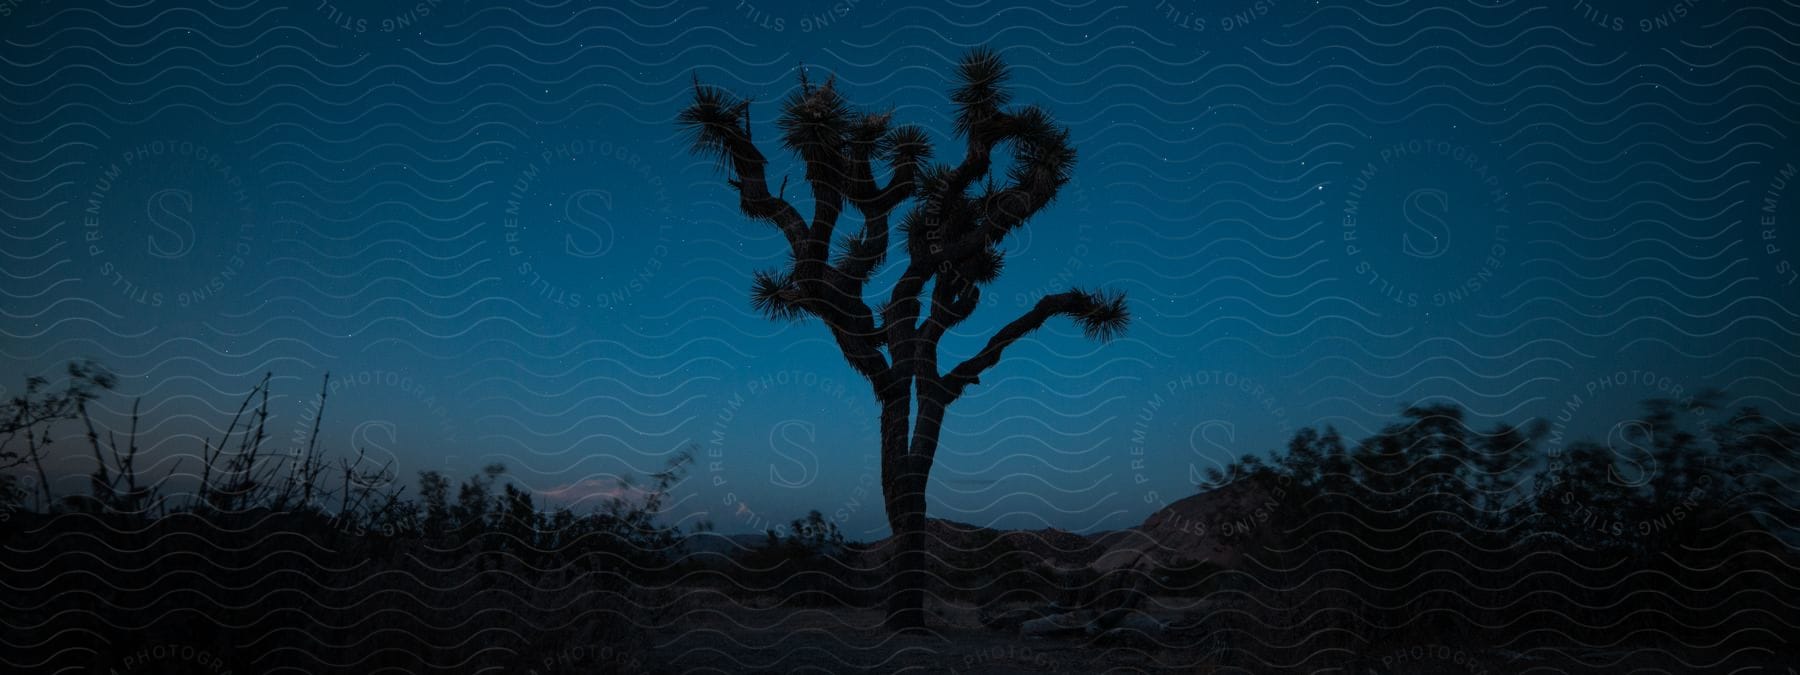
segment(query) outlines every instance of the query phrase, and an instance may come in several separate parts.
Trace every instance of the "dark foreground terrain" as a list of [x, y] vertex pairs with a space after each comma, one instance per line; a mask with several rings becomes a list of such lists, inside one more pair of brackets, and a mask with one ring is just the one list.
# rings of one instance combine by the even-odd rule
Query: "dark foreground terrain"
[[461, 481], [424, 471], [413, 486], [300, 453], [269, 466], [259, 464], [256, 435], [209, 456], [198, 491], [166, 495], [134, 473], [131, 445], [95, 449], [96, 466], [89, 495], [50, 495], [37, 483], [7, 473], [0, 565], [0, 671], [121, 673], [1096, 672], [1610, 673], [1765, 672], [1797, 662], [1793, 472], [1800, 431], [1747, 409], [1692, 432], [1669, 402], [1651, 401], [1642, 419], [1656, 469], [1627, 482], [1611, 449], [1582, 441], [1545, 453], [1541, 429], [1471, 429], [1456, 408], [1413, 408], [1380, 433], [1350, 445], [1331, 431], [1304, 430], [1279, 452], [1247, 456], [1130, 530], [1083, 535], [1056, 530], [1006, 532], [938, 519], [928, 526], [930, 632], [896, 636], [880, 629], [891, 542], [850, 542], [816, 512], [760, 537], [683, 531], [660, 523], [666, 497], [682, 487], [685, 459], [652, 477], [637, 496], [585, 514], [543, 509], [497, 465]]

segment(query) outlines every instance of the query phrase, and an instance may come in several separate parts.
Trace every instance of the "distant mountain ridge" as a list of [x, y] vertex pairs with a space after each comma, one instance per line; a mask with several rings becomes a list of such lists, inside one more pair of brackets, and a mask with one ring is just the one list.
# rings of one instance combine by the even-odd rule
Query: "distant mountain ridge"
[[[1264, 520], [1272, 503], [1269, 493], [1247, 481], [1238, 481], [1178, 500], [1149, 515], [1139, 526], [1084, 535], [1056, 528], [1029, 530], [1003, 530], [944, 519], [929, 519], [927, 527], [927, 547], [940, 559], [949, 560], [968, 555], [996, 554], [1000, 551], [1016, 550], [1039, 562], [1062, 568], [1092, 567], [1102, 572], [1127, 567], [1209, 562], [1228, 569], [1242, 562], [1243, 547], [1268, 525]], [[766, 534], [723, 534], [704, 532], [688, 536], [687, 552], [733, 555], [744, 550], [760, 548], [768, 542]], [[883, 562], [890, 538], [848, 546], [851, 551]]]

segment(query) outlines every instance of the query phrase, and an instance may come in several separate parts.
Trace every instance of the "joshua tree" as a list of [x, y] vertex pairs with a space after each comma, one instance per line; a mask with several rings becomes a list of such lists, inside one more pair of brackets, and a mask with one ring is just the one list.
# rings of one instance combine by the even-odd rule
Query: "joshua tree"
[[[941, 338], [976, 310], [982, 288], [1000, 276], [1004, 260], [1003, 240], [1050, 204], [1070, 178], [1076, 157], [1068, 131], [1037, 105], [1009, 108], [1006, 67], [995, 52], [979, 48], [960, 61], [951, 98], [956, 108], [954, 130], [968, 148], [957, 166], [931, 164], [932, 144], [921, 127], [892, 124], [892, 112], [857, 112], [830, 81], [815, 86], [802, 71], [799, 89], [783, 101], [777, 123], [782, 146], [801, 161], [813, 201], [810, 221], [785, 197], [786, 178], [773, 193], [765, 171], [768, 162], [753, 140], [749, 101], [695, 80], [694, 101], [679, 115], [679, 124], [692, 133], [694, 152], [717, 159], [747, 218], [768, 222], [784, 234], [791, 256], [781, 268], [755, 272], [751, 286], [752, 306], [774, 320], [819, 320], [829, 330], [850, 366], [870, 383], [879, 406], [883, 503], [893, 535], [893, 570], [888, 589], [887, 626], [905, 631], [924, 627], [926, 487], [946, 409], [998, 361], [1008, 347], [1059, 314], [1073, 319], [1089, 337], [1104, 341], [1121, 334], [1130, 320], [1123, 294], [1077, 289], [1046, 296], [998, 331], [977, 353], [946, 371], [940, 369], [938, 347]], [[898, 243], [907, 257], [887, 298], [873, 307], [863, 296], [873, 274], [887, 262], [891, 247], [890, 216], [909, 201], [913, 205], [898, 222]], [[861, 230], [834, 239], [838, 223], [851, 207], [862, 220]], [[994, 152], [1010, 148], [1012, 163], [996, 185]], [[876, 163], [886, 164], [887, 184], [881, 185]]]

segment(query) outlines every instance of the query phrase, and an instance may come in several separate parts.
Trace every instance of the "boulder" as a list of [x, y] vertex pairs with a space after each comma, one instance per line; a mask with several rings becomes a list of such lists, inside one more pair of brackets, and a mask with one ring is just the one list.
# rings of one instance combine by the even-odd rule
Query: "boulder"
[[1024, 637], [1066, 637], [1083, 635], [1095, 617], [1091, 612], [1077, 611], [1048, 616], [1023, 622], [1019, 627], [1020, 635]]
[[[1267, 520], [1287, 495], [1279, 486], [1264, 487], [1250, 480], [1238, 481], [1181, 499], [1152, 514], [1139, 526], [1097, 538], [1106, 548], [1091, 564], [1094, 569], [1104, 571], [1123, 569], [1152, 569], [1158, 566], [1181, 566], [1205, 562], [1227, 569], [1237, 568], [1247, 550], [1253, 550], [1257, 537], [1275, 528]], [[1227, 532], [1234, 533], [1231, 537], [1222, 536]]]
[[1142, 612], [1132, 612], [1119, 621], [1111, 630], [1130, 630], [1139, 632], [1152, 637], [1161, 637], [1165, 632], [1167, 628], [1166, 624], [1149, 615]]
[[1087, 634], [1096, 637], [1096, 642], [1104, 646], [1120, 646], [1142, 642], [1154, 642], [1161, 639], [1166, 631], [1166, 624], [1142, 612], [1133, 610], [1113, 610], [1102, 615], [1089, 624]]
[[1063, 611], [1051, 605], [1045, 605], [1036, 607], [1024, 608], [1010, 610], [991, 615], [984, 615], [980, 617], [981, 624], [990, 629], [1007, 632], [1018, 632], [1023, 623], [1057, 614]]
[[1118, 648], [1122, 647], [1146, 650], [1159, 646], [1155, 636], [1149, 635], [1134, 629], [1121, 627], [1108, 630], [1095, 637], [1094, 645], [1109, 648]]

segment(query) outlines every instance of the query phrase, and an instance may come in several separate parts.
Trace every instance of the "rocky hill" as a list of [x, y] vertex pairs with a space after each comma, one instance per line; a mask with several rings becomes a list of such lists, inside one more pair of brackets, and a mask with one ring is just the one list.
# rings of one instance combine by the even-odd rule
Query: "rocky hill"
[[1152, 514], [1138, 527], [1102, 535], [1100, 540], [1105, 542], [1105, 550], [1092, 564], [1101, 571], [1151, 563], [1208, 562], [1228, 569], [1240, 564], [1243, 548], [1272, 526], [1266, 519], [1273, 506], [1273, 496], [1247, 481], [1239, 481], [1179, 500]]
[[[1001, 530], [935, 518], [928, 522], [927, 545], [940, 560], [956, 560], [1017, 550], [1038, 561], [1062, 568], [1090, 566], [1099, 571], [1156, 564], [1207, 562], [1228, 568], [1240, 563], [1242, 547], [1272, 525], [1265, 520], [1271, 506], [1271, 495], [1243, 480], [1176, 501], [1151, 515], [1135, 528], [1084, 535], [1054, 528], [1035, 530]], [[876, 561], [885, 560], [888, 538], [857, 547]]]

